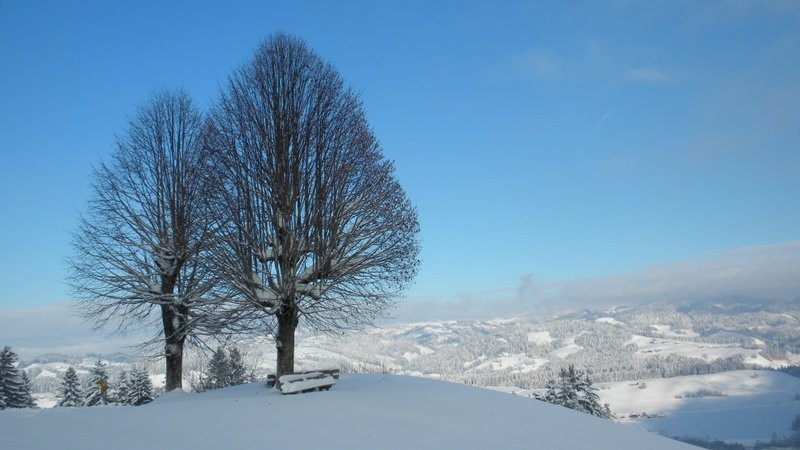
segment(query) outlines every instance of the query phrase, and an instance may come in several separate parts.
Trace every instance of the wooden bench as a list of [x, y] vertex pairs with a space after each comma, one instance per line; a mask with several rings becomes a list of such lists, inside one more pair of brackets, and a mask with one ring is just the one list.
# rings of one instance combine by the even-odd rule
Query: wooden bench
[[[306, 371], [282, 375], [280, 378], [280, 389], [283, 394], [291, 394], [299, 392], [310, 392], [316, 390], [329, 390], [339, 377], [340, 369], [327, 369], [325, 370]], [[267, 386], [271, 387], [275, 386], [276, 380], [275, 375], [271, 374], [267, 376]]]
[[288, 374], [284, 375], [279, 378], [280, 384], [280, 389], [283, 394], [292, 394], [300, 392], [306, 393], [319, 389], [320, 391], [329, 389], [335, 382], [334, 378], [321, 372], [312, 372], [300, 374]]

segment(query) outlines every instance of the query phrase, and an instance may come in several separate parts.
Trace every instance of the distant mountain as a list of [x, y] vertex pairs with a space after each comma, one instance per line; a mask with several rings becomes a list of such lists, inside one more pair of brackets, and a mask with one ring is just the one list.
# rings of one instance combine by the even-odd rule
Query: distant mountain
[[[540, 388], [562, 366], [572, 364], [588, 372], [595, 382], [620, 381], [709, 373], [752, 368], [776, 368], [800, 363], [800, 302], [785, 303], [781, 308], [754, 309], [751, 305], [731, 302], [722, 307], [701, 304], [667, 305], [660, 304], [567, 312], [547, 317], [529, 316], [484, 320], [449, 321], [395, 324], [343, 336], [299, 334], [296, 355], [298, 368], [338, 367], [347, 372], [381, 372], [433, 377], [481, 386], [509, 386], [528, 389]], [[146, 365], [155, 376], [162, 372], [160, 361], [122, 354], [75, 356], [47, 354], [22, 363], [33, 381], [35, 393], [54, 388], [53, 378], [61, 377], [69, 364], [77, 367], [79, 374], [87, 370], [100, 358], [107, 363], [112, 374], [135, 365]], [[251, 338], [238, 343], [249, 361], [262, 375], [270, 371], [275, 361], [274, 344], [267, 338]], [[193, 375], [203, 370], [204, 356], [195, 351], [186, 354], [185, 385], [189, 386]]]
[[676, 303], [676, 311], [687, 313], [699, 312], [716, 314], [727, 313], [725, 314], [754, 313], [762, 312], [777, 313], [800, 309], [800, 297], [793, 300], [780, 301], [774, 300], [766, 300], [740, 297], [726, 297], [713, 302], [690, 302]]

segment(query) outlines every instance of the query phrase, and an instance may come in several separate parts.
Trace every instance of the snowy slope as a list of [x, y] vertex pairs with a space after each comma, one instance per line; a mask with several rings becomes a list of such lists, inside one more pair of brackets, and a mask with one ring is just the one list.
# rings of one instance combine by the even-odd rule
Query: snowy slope
[[790, 434], [792, 421], [800, 412], [800, 379], [782, 372], [746, 370], [704, 375], [686, 376], [663, 379], [650, 379], [637, 382], [605, 383], [599, 384], [601, 400], [610, 404], [617, 417], [630, 419], [630, 415], [646, 413], [653, 416], [640, 422], [646, 429], [674, 436], [712, 437], [716, 439], [751, 444], [759, 440], [766, 441], [773, 436], [783, 437]]
[[530, 399], [457, 384], [424, 379], [389, 375], [343, 375], [331, 391], [285, 396], [258, 383], [199, 394], [169, 393], [146, 407], [57, 408], [42, 410], [0, 410], [0, 449], [9, 450], [76, 448], [87, 450], [160, 448], [181, 449], [263, 449], [267, 448], [298, 449], [532, 449], [608, 449], [621, 450], [694, 448], [633, 427], [622, 425]]

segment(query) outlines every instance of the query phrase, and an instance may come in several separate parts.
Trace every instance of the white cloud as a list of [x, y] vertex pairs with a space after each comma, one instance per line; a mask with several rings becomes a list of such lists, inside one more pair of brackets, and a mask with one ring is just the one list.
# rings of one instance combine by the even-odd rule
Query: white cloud
[[[739, 248], [720, 252], [701, 258], [661, 263], [637, 272], [612, 276], [554, 282], [540, 279], [530, 274], [521, 276], [518, 285], [482, 291], [456, 293], [451, 297], [409, 299], [399, 305], [394, 321], [450, 320], [455, 319], [483, 319], [529, 313], [537, 313], [581, 307], [601, 307], [659, 302], [716, 302], [728, 299], [755, 299], [763, 302], [800, 299], [800, 240], [779, 244]], [[72, 354], [126, 352], [134, 352], [133, 346], [146, 340], [150, 335], [137, 334], [124, 337], [110, 337], [103, 333], [92, 331], [92, 327], [74, 314], [69, 302], [34, 308], [0, 309], [0, 345], [10, 345], [23, 358], [31, 358], [49, 352]]]
[[31, 358], [47, 353], [62, 353], [70, 355], [82, 355], [88, 353], [100, 353], [131, 352], [134, 346], [148, 339], [139, 332], [125, 336], [110, 336], [106, 333], [93, 330], [92, 324], [86, 322], [77, 315], [71, 302], [60, 302], [40, 307], [0, 309], [0, 345], [9, 345], [22, 359]]
[[391, 322], [404, 322], [473, 319], [505, 316], [519, 311], [518, 302], [519, 295], [514, 295], [518, 288], [510, 287], [488, 290], [470, 292], [459, 292], [450, 297], [436, 297], [412, 298], [400, 303], [391, 318]]
[[800, 241], [779, 244], [741, 248], [721, 252], [702, 258], [656, 264], [639, 272], [614, 276], [574, 280], [552, 285], [553, 294], [539, 299], [549, 304], [580, 305], [596, 305], [631, 304], [655, 302], [712, 301], [736, 298], [783, 301], [800, 298]]
[[701, 258], [659, 263], [637, 272], [617, 275], [555, 282], [540, 279], [530, 274], [521, 276], [517, 287], [484, 292], [463, 293], [452, 299], [410, 299], [399, 307], [397, 320], [430, 320], [497, 317], [517, 314], [549, 312], [580, 307], [602, 307], [660, 302], [717, 302], [735, 299], [743, 300], [774, 301], [794, 300], [800, 298], [800, 241], [779, 244], [739, 248], [715, 253]]
[[509, 55], [506, 59], [489, 71], [490, 73], [508, 76], [556, 81], [583, 81], [588, 79], [599, 80], [603, 82], [642, 83], [654, 84], [675, 81], [675, 71], [667, 68], [638, 65], [642, 57], [625, 48], [613, 48], [595, 40], [591, 40], [567, 51], [558, 52], [546, 47], [535, 47]]

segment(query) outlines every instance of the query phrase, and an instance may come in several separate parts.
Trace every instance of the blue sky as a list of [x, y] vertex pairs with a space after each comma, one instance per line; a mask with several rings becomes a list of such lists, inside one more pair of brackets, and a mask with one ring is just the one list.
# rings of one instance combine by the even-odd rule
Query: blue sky
[[423, 266], [415, 285], [407, 292], [409, 303], [485, 302], [524, 295], [535, 297], [558, 283], [600, 279], [643, 283], [654, 282], [640, 274], [669, 273], [678, 284], [689, 266], [701, 273], [726, 261], [765, 262], [755, 271], [763, 275], [773, 262], [797, 296], [798, 262], [800, 223], [800, 3], [727, 1], [469, 2], [275, 2], [45, 1], [0, 0], [0, 307], [37, 306], [68, 299], [65, 264], [77, 216], [88, 200], [90, 168], [112, 152], [115, 133], [123, 133], [127, 118], [155, 89], [183, 86], [203, 108], [209, 105], [233, 69], [248, 60], [259, 41], [277, 30], [296, 34], [336, 67], [364, 101], [367, 116], [420, 215]]

